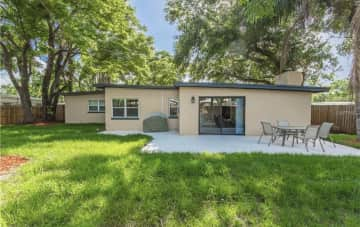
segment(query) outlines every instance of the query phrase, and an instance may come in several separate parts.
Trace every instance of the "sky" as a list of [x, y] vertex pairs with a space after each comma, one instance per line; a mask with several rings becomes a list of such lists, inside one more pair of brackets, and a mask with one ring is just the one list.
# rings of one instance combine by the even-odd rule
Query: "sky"
[[174, 53], [174, 44], [175, 38], [178, 33], [175, 25], [172, 25], [167, 22], [165, 18], [165, 13], [164, 11], [166, 3], [166, 0], [131, 0], [130, 3], [136, 10], [136, 15], [139, 20], [141, 24], [145, 25], [147, 28], [147, 34], [154, 38], [155, 46], [156, 50], [165, 50], [171, 53]]

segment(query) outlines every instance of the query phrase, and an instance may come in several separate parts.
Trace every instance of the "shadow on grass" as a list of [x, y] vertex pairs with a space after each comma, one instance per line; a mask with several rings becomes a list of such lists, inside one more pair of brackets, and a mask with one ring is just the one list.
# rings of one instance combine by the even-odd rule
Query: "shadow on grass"
[[0, 127], [1, 135], [1, 146], [3, 150], [2, 154], [6, 154], [8, 149], [9, 150], [16, 148], [26, 147], [30, 145], [41, 145], [47, 143], [59, 142], [84, 141], [109, 141], [126, 142], [137, 141], [141, 137], [150, 140], [150, 136], [140, 135], [136, 135], [122, 136], [97, 134], [105, 129], [103, 124], [56, 124], [54, 125], [43, 126], [23, 125], [16, 125], [2, 126]]
[[[135, 148], [132, 154], [124, 155], [111, 155], [91, 154], [78, 156], [53, 168], [53, 173], [40, 181], [41, 185], [32, 192], [17, 199], [15, 203], [10, 201], [6, 210], [20, 214], [16, 218], [17, 224], [44, 225], [93, 225], [97, 226], [150, 225], [172, 224], [177, 225], [185, 224], [196, 225], [259, 225], [274, 224], [284, 226], [313, 225], [345, 225], [351, 223], [359, 223], [359, 204], [355, 201], [360, 201], [359, 176], [355, 182], [351, 173], [348, 177], [342, 168], [336, 170], [338, 163], [334, 160], [315, 157], [311, 162], [308, 157], [284, 156], [270, 157], [266, 155], [250, 155], [246, 154], [218, 155], [166, 154], [140, 154]], [[30, 206], [34, 212], [28, 213]], [[66, 174], [55, 174], [65, 172]]]
[[[360, 222], [360, 159], [352, 157], [329, 157], [289, 155], [243, 154], [184, 154], [178, 153], [146, 154], [140, 153], [141, 143], [132, 144], [143, 137], [115, 137], [89, 134], [87, 140], [102, 140], [107, 138], [109, 143], [115, 139], [119, 142], [113, 150], [106, 147], [88, 152], [83, 151], [67, 156], [60, 162], [50, 163], [44, 162], [33, 168], [34, 174], [28, 173], [13, 187], [8, 185], [7, 190], [9, 198], [1, 211], [3, 217], [10, 224], [18, 226], [132, 226], [155, 226], [168, 225], [173, 226], [186, 225], [195, 226], [268, 225], [291, 226], [337, 225], [358, 226]], [[92, 130], [94, 126], [89, 126], [87, 130]], [[49, 138], [55, 136], [50, 133]]]

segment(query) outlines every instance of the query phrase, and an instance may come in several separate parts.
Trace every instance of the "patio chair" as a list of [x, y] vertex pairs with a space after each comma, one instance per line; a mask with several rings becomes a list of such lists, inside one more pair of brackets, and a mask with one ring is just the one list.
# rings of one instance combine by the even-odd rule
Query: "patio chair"
[[[290, 125], [289, 121], [285, 120], [277, 120], [276, 123], [277, 121], [277, 126], [284, 127], [290, 126]], [[290, 136], [290, 135], [294, 135], [292, 134], [288, 134], [286, 138], [288, 140]], [[278, 131], [278, 134], [281, 135], [281, 131]]]
[[259, 138], [258, 143], [259, 145], [263, 136], [270, 136], [270, 142], [269, 140], [268, 146], [270, 146], [270, 144], [276, 140], [277, 135], [276, 131], [273, 126], [269, 122], [261, 121], [262, 128], [263, 130], [261, 136]]
[[307, 152], [309, 151], [308, 147], [308, 143], [312, 140], [315, 145], [315, 142], [318, 138], [319, 130], [319, 126], [317, 125], [309, 125], [305, 130], [304, 134], [295, 135], [296, 138], [299, 139], [303, 140]]
[[319, 130], [318, 137], [322, 150], [325, 151], [322, 141], [325, 143], [326, 139], [329, 139], [331, 143], [332, 143], [334, 147], [336, 147], [335, 143], [334, 143], [329, 135], [331, 129], [334, 124], [333, 123], [325, 122], [323, 123], [322, 123]]

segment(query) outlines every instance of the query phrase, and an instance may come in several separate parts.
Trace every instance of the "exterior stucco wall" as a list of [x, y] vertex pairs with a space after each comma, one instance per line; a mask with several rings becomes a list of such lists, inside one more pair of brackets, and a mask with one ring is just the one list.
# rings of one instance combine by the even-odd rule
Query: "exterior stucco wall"
[[[199, 96], [245, 96], [245, 135], [261, 135], [261, 128], [260, 121], [262, 120], [271, 122], [275, 124], [277, 120], [287, 120], [294, 125], [308, 125], [311, 121], [311, 93], [307, 92], [274, 91], [266, 90], [233, 89], [225, 88], [210, 88], [188, 87], [180, 87], [179, 90], [180, 110], [179, 125], [179, 130], [180, 134], [198, 134], [199, 126]], [[191, 97], [195, 96], [195, 103], [191, 103]]]
[[88, 100], [95, 99], [104, 99], [104, 94], [90, 94], [88, 95], [82, 95], [66, 96], [64, 97], [65, 105], [65, 123], [104, 123], [105, 121], [105, 113], [89, 113], [88, 110]]
[[[175, 89], [145, 89], [123, 88], [105, 88], [105, 103], [106, 115], [105, 113], [106, 130], [129, 130], [142, 131], [143, 120], [151, 114], [151, 113], [158, 112], [164, 113], [168, 115], [169, 111], [169, 104], [168, 102], [169, 98], [173, 98], [178, 97], [178, 90], [174, 88]], [[139, 119], [112, 119], [112, 100], [117, 98], [132, 98], [138, 99], [139, 103]], [[168, 119], [169, 130], [178, 130], [178, 119]]]

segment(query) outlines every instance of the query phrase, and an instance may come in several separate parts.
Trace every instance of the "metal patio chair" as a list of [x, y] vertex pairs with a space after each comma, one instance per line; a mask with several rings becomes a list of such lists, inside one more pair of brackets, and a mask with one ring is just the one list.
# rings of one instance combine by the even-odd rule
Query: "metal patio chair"
[[325, 150], [322, 142], [326, 143], [325, 142], [327, 138], [331, 143], [332, 143], [334, 147], [336, 147], [335, 143], [334, 143], [329, 135], [331, 129], [334, 124], [333, 123], [325, 122], [323, 123], [322, 123], [319, 129], [318, 138], [323, 152], [325, 152]]
[[[277, 120], [276, 123], [277, 121], [277, 126], [284, 127], [290, 126], [290, 125], [289, 121], [285, 120]], [[288, 140], [290, 136], [295, 136], [293, 135], [297, 132], [291, 132], [293, 133], [288, 133], [287, 137], [285, 138]], [[281, 135], [281, 131], [278, 130], [278, 134]]]
[[261, 121], [262, 128], [263, 130], [261, 136], [259, 138], [258, 143], [259, 145], [263, 136], [270, 136], [270, 140], [268, 144], [268, 146], [276, 140], [277, 134], [277, 133], [274, 127], [269, 122]]
[[319, 130], [319, 126], [317, 125], [310, 125], [306, 127], [304, 134], [296, 135], [294, 136], [298, 139], [299, 139], [303, 140], [307, 152], [309, 151], [308, 146], [308, 144], [311, 140], [315, 146], [315, 142], [318, 138]]

